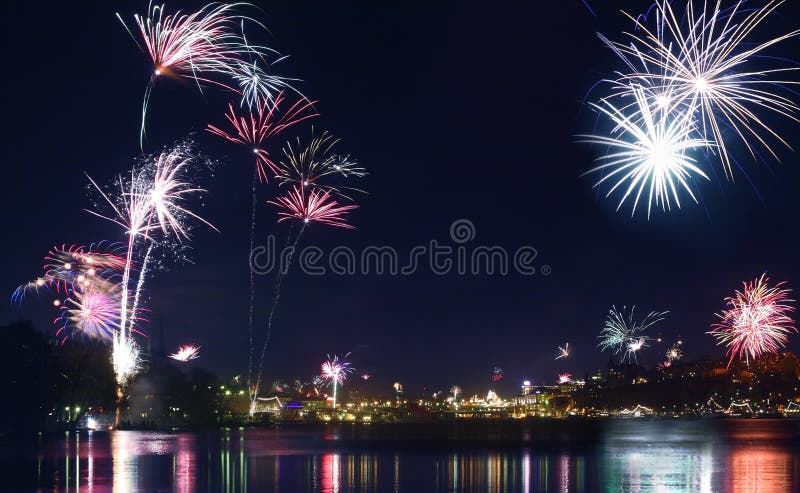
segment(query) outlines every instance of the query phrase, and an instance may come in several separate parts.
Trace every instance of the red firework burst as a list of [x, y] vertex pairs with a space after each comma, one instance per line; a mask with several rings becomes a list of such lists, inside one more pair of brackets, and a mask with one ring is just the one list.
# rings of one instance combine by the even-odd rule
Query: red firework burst
[[775, 353], [787, 343], [789, 334], [798, 332], [791, 315], [795, 308], [789, 304], [794, 301], [788, 298], [790, 290], [782, 288], [786, 282], [780, 282], [774, 287], [769, 286], [769, 279], [763, 275], [751, 282], [743, 282], [743, 291], [736, 291], [733, 297], [726, 298], [726, 309], [716, 315], [721, 319], [708, 334], [714, 335], [718, 344], [727, 346], [726, 354], [729, 358], [728, 367], [735, 357], [747, 360], [754, 359], [765, 353]]
[[347, 221], [347, 214], [358, 207], [357, 205], [341, 205], [331, 196], [331, 192], [318, 189], [310, 189], [303, 187], [295, 186], [286, 195], [267, 202], [280, 208], [278, 222], [291, 219], [300, 219], [307, 223], [315, 222], [348, 229], [355, 229]]
[[293, 125], [310, 118], [318, 116], [318, 113], [304, 113], [312, 109], [315, 102], [299, 100], [278, 118], [279, 106], [285, 99], [281, 91], [273, 100], [260, 100], [255, 111], [251, 111], [246, 115], [238, 115], [233, 104], [229, 103], [225, 117], [234, 129], [229, 132], [209, 124], [206, 130], [231, 142], [238, 144], [251, 146], [256, 157], [255, 164], [259, 179], [263, 183], [268, 182], [266, 167], [277, 175], [279, 169], [271, 159], [267, 150], [263, 147], [267, 140]]

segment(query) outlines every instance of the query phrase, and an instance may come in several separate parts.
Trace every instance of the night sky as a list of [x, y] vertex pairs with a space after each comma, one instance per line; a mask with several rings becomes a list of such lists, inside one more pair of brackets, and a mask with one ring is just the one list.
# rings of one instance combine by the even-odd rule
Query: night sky
[[[322, 116], [313, 123], [342, 137], [339, 151], [355, 156], [371, 172], [360, 185], [370, 193], [357, 198], [361, 207], [352, 216], [355, 232], [314, 225], [304, 232], [301, 245], [364, 247], [370, 245], [392, 245], [405, 259], [412, 247], [434, 240], [450, 245], [449, 226], [462, 217], [474, 222], [478, 236], [467, 245], [535, 246], [537, 267], [548, 264], [551, 275], [435, 276], [426, 269], [412, 276], [306, 276], [295, 269], [286, 279], [266, 368], [267, 379], [312, 375], [326, 353], [352, 353], [353, 365], [374, 375], [374, 388], [388, 391], [392, 382], [401, 381], [410, 393], [460, 384], [467, 393], [485, 392], [493, 365], [503, 367], [507, 392], [526, 379], [549, 383], [563, 370], [579, 375], [605, 365], [609, 357], [594, 348], [609, 306], [636, 305], [640, 311], [670, 310], [659, 331], [668, 343], [682, 335], [687, 359], [723, 354], [706, 333], [725, 297], [763, 272], [800, 290], [800, 267], [797, 262], [800, 170], [797, 153], [779, 148], [782, 163], [752, 161], [739, 144], [734, 151], [750, 178], [737, 170], [736, 182], [725, 182], [717, 162], [715, 180], [701, 185], [702, 204], [631, 220], [628, 209], [615, 213], [615, 200], [601, 200], [591, 188], [593, 177], [580, 177], [601, 150], [573, 142], [575, 134], [591, 131], [595, 118], [581, 102], [593, 83], [622, 67], [594, 36], [598, 30], [618, 38], [626, 24], [617, 8], [640, 12], [647, 1], [594, 2], [597, 18], [578, 0], [546, 2], [456, 3], [444, 7], [404, 2], [273, 2], [260, 4], [271, 34], [261, 33], [260, 41], [291, 57], [275, 67], [276, 73], [304, 79], [297, 87], [318, 104]], [[82, 211], [88, 204], [84, 171], [103, 183], [127, 168], [138, 152], [139, 105], [152, 68], [114, 16], [118, 10], [126, 19], [146, 9], [146, 1], [84, 3], [5, 2], [2, 7], [4, 64], [3, 91], [3, 258], [2, 283], [7, 293], [39, 273], [41, 259], [52, 245], [122, 238], [117, 228]], [[150, 104], [148, 152], [195, 132], [202, 151], [220, 161], [200, 213], [222, 231], [194, 230], [190, 265], [176, 265], [147, 282], [151, 324], [145, 328], [154, 342], [163, 322], [168, 350], [188, 341], [204, 346], [197, 365], [227, 376], [246, 371], [247, 261], [252, 154], [202, 132], [206, 122], [221, 123], [227, 95], [214, 89], [201, 93], [188, 81], [163, 80], [156, 87]], [[44, 301], [21, 308], [4, 303], [0, 322], [27, 317], [50, 334], [55, 310]], [[271, 185], [260, 190], [259, 235], [285, 238], [289, 226], [275, 223], [275, 210], [264, 204], [274, 191]], [[789, 3], [758, 34], [796, 29], [800, 5]], [[258, 327], [262, 328], [271, 299], [272, 275], [259, 280]], [[646, 365], [660, 362], [667, 346], [662, 343], [643, 353]], [[554, 362], [556, 347], [568, 341], [575, 351], [571, 360]], [[797, 124], [777, 125], [787, 140], [799, 145]], [[778, 46], [781, 56], [798, 58], [796, 41]], [[200, 7], [199, 2], [169, 2], [169, 9]], [[307, 124], [283, 136], [309, 135]], [[276, 156], [283, 139], [272, 144]], [[800, 350], [795, 336], [789, 348]]]

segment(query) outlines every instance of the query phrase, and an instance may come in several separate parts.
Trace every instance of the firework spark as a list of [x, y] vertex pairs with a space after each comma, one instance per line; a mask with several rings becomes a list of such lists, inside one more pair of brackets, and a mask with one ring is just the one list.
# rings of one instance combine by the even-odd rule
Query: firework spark
[[322, 379], [328, 381], [333, 388], [333, 409], [336, 410], [337, 386], [342, 386], [346, 379], [348, 374], [354, 371], [349, 362], [344, 360], [351, 354], [349, 353], [340, 360], [338, 356], [334, 355], [331, 359], [329, 355], [327, 360], [322, 363], [321, 368], [321, 375]]
[[[254, 63], [244, 60], [263, 59], [275, 50], [249, 44], [240, 29], [246, 20], [262, 25], [253, 19], [236, 12], [236, 8], [247, 4], [210, 3], [199, 10], [186, 14], [178, 11], [173, 14], [166, 13], [165, 5], [151, 5], [146, 15], [134, 14], [135, 29], [130, 29], [119, 13], [117, 17], [140, 49], [147, 54], [152, 64], [153, 74], [145, 92], [142, 108], [140, 135], [140, 143], [143, 144], [147, 111], [152, 88], [157, 78], [166, 76], [192, 79], [199, 87], [204, 81], [243, 94], [243, 104], [259, 94], [270, 96], [270, 92], [279, 87], [290, 87], [288, 80], [267, 74]], [[217, 75], [224, 75], [225, 81], [219, 81]], [[231, 86], [239, 86], [241, 91]]]
[[283, 148], [284, 158], [278, 164], [279, 171], [276, 178], [283, 184], [289, 183], [305, 187], [317, 187], [341, 195], [343, 190], [361, 191], [354, 188], [336, 187], [323, 183], [322, 179], [331, 175], [344, 178], [354, 177], [359, 178], [367, 175], [366, 170], [349, 157], [333, 153], [334, 148], [340, 141], [327, 131], [316, 137], [313, 137], [307, 147], [302, 147], [299, 137], [293, 146], [290, 142]]
[[647, 339], [644, 337], [639, 337], [634, 339], [629, 340], [627, 344], [627, 350], [626, 355], [629, 359], [632, 358], [636, 361], [636, 353], [648, 345], [646, 343]]
[[623, 354], [623, 360], [636, 359], [636, 353], [646, 346], [647, 337], [642, 333], [663, 319], [667, 312], [651, 312], [641, 320], [635, 320], [635, 306], [628, 310], [624, 307], [621, 311], [613, 307], [609, 311], [603, 328], [598, 338], [602, 340], [598, 345], [603, 351], [611, 350], [613, 354]]
[[566, 342], [564, 347], [558, 347], [558, 354], [555, 359], [556, 360], [557, 360], [568, 357], [571, 353], [571, 349], [568, 342]]
[[717, 340], [718, 345], [726, 346], [726, 354], [729, 358], [728, 367], [735, 357], [749, 362], [750, 357], [755, 359], [765, 353], [775, 353], [788, 342], [788, 335], [798, 332], [791, 314], [795, 311], [788, 296], [790, 291], [783, 288], [785, 282], [778, 283], [773, 287], [769, 287], [769, 279], [763, 275], [753, 281], [743, 283], [743, 290], [735, 292], [733, 297], [726, 298], [726, 309], [716, 315], [720, 320], [709, 333]]
[[199, 352], [202, 347], [192, 344], [183, 345], [178, 348], [178, 351], [168, 356], [170, 358], [177, 361], [181, 362], [185, 362], [199, 358]]
[[12, 295], [12, 301], [22, 302], [29, 291], [38, 292], [44, 289], [51, 290], [58, 294], [67, 294], [79, 288], [88, 286], [98, 280], [105, 281], [112, 278], [121, 272], [125, 259], [118, 253], [122, 253], [122, 247], [118, 244], [102, 241], [88, 246], [68, 245], [55, 246], [49, 251], [46, 257], [42, 276], [18, 287]]
[[319, 223], [346, 229], [355, 229], [347, 221], [347, 214], [358, 207], [357, 205], [341, 205], [331, 197], [331, 192], [294, 186], [285, 196], [278, 197], [274, 200], [268, 201], [268, 203], [276, 206], [280, 209], [278, 213], [278, 222], [293, 219], [301, 219], [304, 224], [313, 223]]
[[[90, 213], [119, 225], [128, 237], [125, 262], [121, 278], [120, 313], [119, 333], [115, 334], [114, 349], [124, 352], [119, 356], [120, 364], [114, 364], [122, 373], [118, 373], [118, 379], [122, 384], [139, 365], [128, 364], [134, 343], [131, 335], [135, 331], [136, 311], [147, 270], [147, 265], [153, 246], [163, 244], [173, 237], [180, 243], [189, 238], [189, 220], [194, 219], [207, 225], [216, 230], [212, 225], [186, 207], [185, 202], [204, 191], [191, 181], [195, 174], [194, 166], [200, 160], [191, 142], [184, 142], [171, 147], [156, 155], [144, 157], [139, 164], [133, 167], [129, 176], [118, 176], [111, 190], [107, 192], [89, 177], [90, 182], [99, 193], [106, 205], [110, 207], [110, 214], [91, 210]], [[131, 277], [136, 250], [141, 240], [148, 242], [134, 288], [133, 305], [130, 299]]]
[[118, 285], [109, 281], [101, 281], [74, 290], [61, 307], [62, 315], [57, 321], [61, 326], [56, 333], [56, 337], [62, 337], [62, 345], [70, 332], [79, 333], [95, 339], [110, 341], [119, 329], [119, 298], [120, 290]]
[[626, 33], [630, 39], [625, 43], [613, 42], [601, 35], [601, 39], [625, 62], [632, 72], [620, 76], [615, 82], [619, 89], [617, 95], [626, 96], [635, 93], [634, 84], [647, 87], [655, 101], [674, 109], [681, 108], [690, 113], [699, 113], [701, 135], [715, 144], [727, 176], [732, 178], [731, 161], [724, 133], [727, 128], [742, 141], [755, 158], [757, 142], [777, 159], [777, 155], [767, 140], [772, 138], [789, 147], [788, 143], [758, 115], [759, 111], [798, 121], [795, 115], [800, 108], [790, 97], [793, 93], [781, 87], [798, 82], [783, 79], [784, 75], [799, 68], [786, 65], [785, 59], [767, 54], [768, 49], [800, 34], [797, 30], [763, 41], [750, 41], [753, 33], [784, 1], [770, 0], [761, 8], [744, 8], [745, 1], [739, 1], [731, 8], [721, 9], [719, 1], [711, 6], [704, 0], [700, 9], [696, 9], [692, 0], [687, 1], [683, 18], [674, 12], [670, 1], [661, 0], [656, 3], [656, 29], [646, 26], [644, 20], [625, 14], [635, 23], [636, 34]]
[[116, 332], [113, 340], [112, 355], [112, 361], [115, 374], [117, 379], [117, 383], [122, 386], [126, 383], [141, 370], [141, 352], [138, 346], [134, 340]]
[[232, 127], [234, 131], [227, 131], [210, 124], [207, 127], [207, 131], [234, 143], [250, 147], [255, 155], [255, 168], [260, 182], [264, 183], [268, 182], [268, 169], [276, 174], [280, 172], [277, 165], [272, 161], [265, 145], [267, 141], [293, 125], [310, 118], [318, 116], [318, 113], [312, 113], [314, 102], [299, 100], [292, 105], [287, 111], [280, 113], [279, 106], [284, 102], [283, 91], [272, 100], [262, 99], [257, 103], [255, 111], [251, 110], [247, 116], [238, 114], [231, 103], [225, 117]]
[[676, 343], [669, 348], [666, 353], [667, 360], [671, 362], [680, 360], [683, 355], [680, 343]]
[[559, 374], [558, 377], [558, 384], [567, 384], [572, 383], [573, 379], [572, 374], [570, 373], [565, 373], [563, 374]]
[[681, 207], [679, 191], [684, 190], [694, 202], [698, 202], [691, 185], [695, 176], [709, 179], [705, 172], [696, 164], [696, 160], [688, 155], [687, 151], [706, 147], [710, 144], [703, 139], [693, 137], [694, 129], [689, 111], [676, 115], [666, 111], [653, 109], [642, 87], [632, 87], [631, 92], [635, 98], [637, 111], [626, 115], [625, 110], [616, 107], [606, 100], [603, 105], [591, 105], [598, 111], [612, 120], [616, 126], [613, 136], [595, 135], [579, 135], [580, 142], [603, 145], [610, 149], [608, 153], [597, 159], [602, 163], [583, 174], [603, 172], [603, 176], [594, 184], [595, 188], [613, 178], [614, 183], [606, 194], [607, 198], [618, 189], [625, 190], [617, 206], [617, 211], [633, 193], [632, 217], [643, 194], [647, 196], [647, 215], [649, 219], [653, 205], [665, 211], [670, 210], [673, 200], [677, 208]]
[[[252, 109], [258, 106], [263, 101], [274, 101], [277, 95], [289, 88], [302, 97], [290, 84], [298, 80], [270, 74], [260, 67], [257, 61], [249, 62], [236, 61], [224, 68], [223, 72], [231, 77], [241, 96], [240, 106]], [[277, 63], [281, 58], [272, 63]]]
[[504, 373], [503, 369], [497, 366], [495, 366], [492, 371], [492, 373], [490, 379], [491, 382], [496, 382], [502, 380], [504, 377]]

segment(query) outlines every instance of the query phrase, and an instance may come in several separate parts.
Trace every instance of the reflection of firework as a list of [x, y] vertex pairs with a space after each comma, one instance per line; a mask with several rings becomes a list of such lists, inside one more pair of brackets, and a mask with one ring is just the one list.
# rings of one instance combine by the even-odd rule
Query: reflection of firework
[[571, 353], [571, 349], [568, 342], [566, 342], [564, 347], [558, 347], [558, 354], [555, 359], [557, 360], [568, 357]]
[[189, 344], [187, 345], [183, 345], [179, 347], [177, 352], [170, 355], [168, 357], [177, 361], [181, 362], [185, 362], [196, 359], [199, 357], [200, 346], [197, 346], [193, 344]]
[[726, 299], [726, 309], [717, 315], [720, 319], [709, 333], [715, 337], [718, 344], [727, 346], [726, 354], [729, 358], [728, 367], [736, 356], [749, 362], [750, 358], [757, 358], [764, 353], [775, 353], [787, 343], [789, 334], [798, 332], [790, 315], [794, 312], [794, 307], [789, 304], [794, 300], [788, 298], [789, 290], [783, 288], [786, 282], [780, 282], [774, 287], [769, 286], [769, 279], [763, 275], [750, 283], [745, 282], [742, 291], [736, 291], [734, 296]]

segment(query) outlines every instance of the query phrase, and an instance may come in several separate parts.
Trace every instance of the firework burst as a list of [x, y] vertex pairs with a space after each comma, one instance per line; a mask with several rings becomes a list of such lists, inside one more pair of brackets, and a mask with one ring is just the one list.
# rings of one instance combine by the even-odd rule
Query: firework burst
[[117, 383], [122, 386], [126, 383], [141, 370], [142, 362], [140, 349], [134, 340], [117, 332], [113, 340], [112, 355], [112, 361], [115, 374], [117, 379]]
[[613, 307], [609, 311], [603, 328], [598, 338], [602, 340], [598, 345], [603, 351], [611, 350], [613, 354], [623, 354], [623, 360], [636, 360], [636, 353], [646, 346], [647, 337], [642, 333], [657, 323], [663, 320], [667, 312], [651, 312], [641, 320], [635, 319], [635, 306], [628, 310], [624, 307], [621, 311]]
[[289, 127], [307, 119], [318, 116], [318, 113], [313, 113], [313, 102], [299, 100], [283, 113], [278, 109], [284, 100], [282, 91], [273, 99], [259, 99], [255, 111], [251, 109], [248, 115], [239, 115], [230, 103], [225, 118], [233, 129], [231, 132], [209, 124], [206, 130], [233, 143], [250, 147], [255, 155], [255, 168], [259, 181], [263, 183], [268, 182], [268, 169], [277, 175], [279, 171], [278, 166], [272, 161], [265, 145], [268, 140], [274, 137]]
[[569, 345], [569, 343], [565, 343], [565, 347], [558, 347], [558, 353], [555, 359], [556, 360], [562, 359], [563, 358], [567, 358], [571, 353], [571, 349]]
[[278, 207], [278, 222], [293, 219], [300, 219], [304, 224], [319, 223], [346, 229], [355, 229], [347, 221], [347, 214], [358, 207], [357, 205], [341, 205], [332, 197], [329, 191], [303, 189], [302, 187], [295, 186], [284, 196], [278, 197], [273, 201], [267, 202]]
[[333, 409], [336, 410], [337, 386], [342, 386], [348, 375], [354, 370], [349, 362], [345, 361], [350, 353], [348, 353], [341, 360], [336, 354], [332, 358], [328, 355], [328, 359], [321, 364], [321, 376], [323, 380], [328, 382], [333, 388]]
[[580, 142], [607, 146], [610, 150], [597, 161], [602, 163], [583, 174], [602, 172], [602, 176], [595, 184], [595, 188], [608, 181], [614, 182], [606, 194], [607, 198], [619, 189], [624, 191], [617, 207], [618, 211], [628, 198], [632, 197], [631, 217], [633, 216], [642, 196], [646, 195], [648, 219], [654, 205], [665, 211], [670, 210], [673, 202], [680, 209], [681, 204], [679, 191], [683, 190], [697, 204], [697, 199], [691, 187], [695, 177], [709, 178], [698, 165], [695, 159], [686, 153], [691, 150], [707, 147], [709, 143], [703, 139], [693, 137], [694, 129], [690, 113], [686, 112], [676, 115], [662, 109], [653, 108], [642, 87], [632, 86], [631, 91], [635, 98], [637, 111], [630, 114], [606, 101], [601, 105], [591, 104], [595, 109], [613, 121], [616, 126], [611, 136], [597, 135], [579, 135]]
[[[288, 86], [287, 80], [268, 75], [262, 71], [255, 73], [257, 65], [253, 63], [251, 71], [249, 62], [243, 62], [253, 58], [262, 59], [274, 50], [249, 44], [240, 29], [245, 20], [260, 24], [251, 18], [237, 13], [236, 8], [247, 4], [241, 3], [232, 4], [210, 3], [197, 11], [189, 13], [179, 11], [168, 15], [164, 5], [151, 5], [145, 16], [134, 14], [135, 29], [130, 29], [119, 13], [117, 17], [140, 49], [146, 53], [152, 64], [153, 74], [145, 92], [142, 109], [140, 135], [140, 143], [144, 142], [145, 122], [150, 95], [156, 79], [164, 76], [188, 78], [196, 82], [199, 87], [202, 82], [211, 83], [238, 92], [232, 85], [239, 85], [244, 92], [243, 103], [253, 97], [253, 91], [264, 93], [277, 87]], [[210, 77], [221, 75], [232, 82], [222, 82]], [[250, 77], [246, 84], [242, 77]]]
[[667, 360], [671, 362], [677, 361], [681, 359], [683, 355], [682, 350], [680, 344], [676, 343], [669, 348], [666, 353]]
[[[166, 245], [172, 237], [179, 242], [189, 239], [189, 221], [194, 219], [216, 229], [186, 206], [188, 200], [203, 192], [192, 180], [196, 174], [194, 167], [201, 159], [194, 150], [193, 143], [186, 141], [153, 156], [147, 156], [131, 169], [130, 176], [119, 176], [107, 192], [89, 177], [95, 190], [100, 194], [102, 201], [111, 210], [108, 214], [90, 210], [90, 213], [119, 225], [128, 237], [125, 262], [121, 278], [119, 330], [115, 335], [114, 350], [122, 351], [117, 365], [115, 355], [115, 369], [119, 369], [118, 380], [121, 385], [138, 368], [138, 364], [130, 364], [130, 358], [138, 354], [132, 335], [135, 330], [136, 312], [147, 271], [147, 265], [154, 245]], [[136, 250], [140, 242], [145, 240], [147, 244], [138, 274], [138, 280], [132, 285], [131, 276]], [[131, 304], [130, 288], [134, 290]]]
[[557, 381], [559, 385], [568, 384], [572, 383], [573, 379], [572, 374], [570, 373], [562, 373], [564, 374], [559, 374], [558, 377]]
[[199, 357], [200, 346], [189, 344], [180, 346], [176, 352], [168, 356], [170, 358], [177, 361], [181, 362], [185, 362], [196, 359]]
[[119, 329], [119, 302], [120, 290], [118, 285], [109, 281], [96, 281], [87, 286], [82, 286], [74, 290], [61, 307], [62, 313], [56, 323], [61, 325], [56, 334], [64, 343], [70, 332], [83, 334], [91, 338], [107, 341], [111, 340]]
[[366, 175], [366, 170], [348, 155], [341, 155], [333, 152], [335, 147], [339, 142], [333, 135], [326, 131], [320, 135], [312, 138], [310, 142], [306, 147], [302, 147], [299, 137], [295, 144], [289, 143], [283, 148], [284, 157], [278, 164], [278, 170], [277, 179], [283, 184], [292, 184], [304, 187], [314, 187], [346, 197], [342, 192], [348, 190], [360, 192], [361, 190], [349, 187], [337, 187], [323, 182], [323, 178], [330, 177], [348, 178], [353, 177], [360, 178]]
[[790, 304], [794, 301], [788, 298], [790, 290], [784, 288], [786, 282], [780, 282], [773, 287], [769, 286], [769, 279], [763, 275], [753, 281], [743, 283], [743, 290], [735, 292], [734, 296], [725, 299], [726, 309], [716, 315], [720, 320], [709, 333], [717, 340], [718, 345], [726, 345], [726, 354], [729, 358], [728, 367], [734, 358], [743, 359], [748, 362], [750, 358], [755, 359], [765, 353], [775, 353], [787, 343], [789, 334], [797, 332], [792, 315], [794, 307]]
[[[240, 106], [252, 109], [260, 105], [264, 101], [272, 101], [276, 100], [276, 94], [281, 94], [286, 88], [298, 93], [290, 84], [299, 80], [282, 77], [267, 73], [256, 61], [250, 62], [234, 61], [224, 72], [231, 77], [241, 96]], [[273, 63], [276, 63], [283, 58], [280, 58]]]
[[709, 4], [704, 0], [701, 8], [695, 8], [695, 1], [687, 0], [684, 16], [676, 15], [671, 2], [660, 0], [655, 3], [655, 28], [646, 25], [646, 17], [627, 16], [635, 23], [636, 33], [627, 33], [629, 40], [625, 43], [613, 42], [601, 35], [601, 39], [623, 60], [630, 70], [614, 81], [618, 89], [616, 95], [631, 95], [633, 83], [647, 87], [655, 101], [671, 108], [681, 108], [698, 116], [702, 136], [714, 143], [727, 176], [732, 177], [731, 160], [726, 141], [726, 134], [734, 135], [745, 144], [751, 155], [756, 156], [755, 146], [760, 145], [777, 159], [777, 155], [768, 141], [773, 139], [789, 147], [788, 143], [758, 115], [763, 112], [797, 121], [796, 114], [800, 109], [790, 97], [793, 93], [783, 88], [798, 82], [785, 79], [785, 75], [799, 68], [787, 65], [785, 59], [768, 54], [770, 48], [800, 34], [797, 30], [763, 41], [752, 41], [754, 31], [782, 4], [784, 0], [769, 0], [760, 8], [744, 8], [745, 1], [737, 1], [733, 7], [722, 9], [719, 1]]

